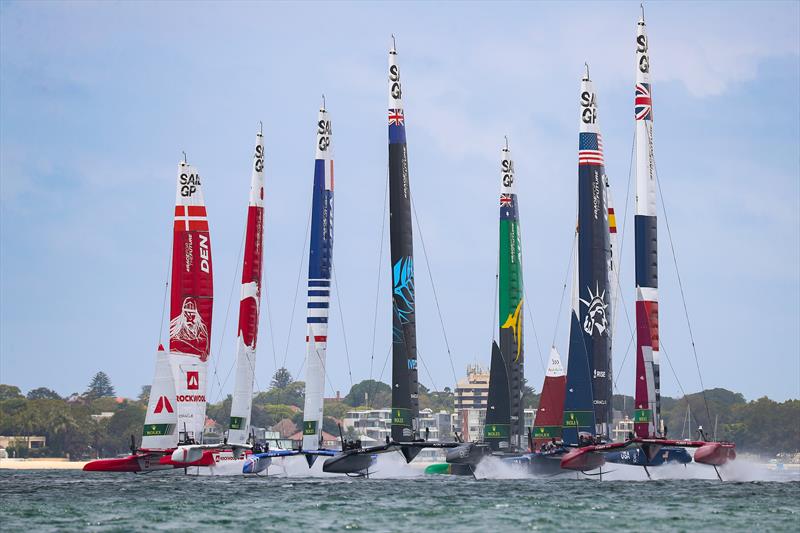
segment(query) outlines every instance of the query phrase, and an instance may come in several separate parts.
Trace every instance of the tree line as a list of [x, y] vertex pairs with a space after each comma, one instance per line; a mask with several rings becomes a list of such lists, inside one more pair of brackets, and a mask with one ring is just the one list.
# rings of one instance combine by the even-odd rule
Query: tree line
[[[150, 386], [144, 386], [137, 399], [117, 399], [111, 381], [105, 373], [97, 372], [83, 393], [75, 393], [66, 398], [47, 388], [35, 388], [24, 394], [17, 386], [0, 384], [0, 435], [13, 436], [42, 435], [46, 437], [46, 448], [29, 450], [23, 445], [9, 447], [8, 454], [16, 456], [67, 456], [74, 459], [112, 456], [129, 452], [132, 434], [139, 443], [150, 390]], [[800, 399], [778, 403], [765, 397], [749, 402], [739, 393], [717, 388], [675, 399], [662, 397], [662, 415], [671, 438], [697, 437], [697, 426], [702, 425], [707, 435], [718, 439], [735, 441], [738, 450], [772, 456], [780, 452], [800, 452]], [[275, 373], [268, 389], [254, 395], [251, 424], [257, 427], [269, 427], [284, 419], [290, 419], [298, 428], [302, 427], [305, 383], [293, 379], [287, 369], [280, 369]], [[336, 435], [338, 422], [352, 409], [383, 408], [391, 406], [391, 386], [377, 380], [365, 380], [353, 385], [344, 398], [325, 400], [323, 430]], [[434, 392], [420, 384], [419, 398], [420, 408], [452, 412], [454, 408], [454, 392], [448, 387]], [[207, 416], [217, 422], [223, 431], [227, 429], [232, 399], [230, 395], [221, 401], [208, 404]], [[615, 394], [612, 407], [626, 415], [633, 417], [633, 397]], [[526, 385], [522, 401], [526, 408], [538, 406], [539, 395]]]

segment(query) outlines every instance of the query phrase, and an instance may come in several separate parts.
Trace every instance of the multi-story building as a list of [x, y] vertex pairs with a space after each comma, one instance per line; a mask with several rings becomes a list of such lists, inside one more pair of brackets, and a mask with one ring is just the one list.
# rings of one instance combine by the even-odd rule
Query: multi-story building
[[486, 409], [488, 396], [489, 380], [489, 373], [483, 369], [479, 364], [467, 365], [467, 374], [466, 378], [459, 380], [456, 387], [455, 394], [455, 408], [457, 412], [466, 409]]
[[[383, 409], [359, 410], [348, 411], [343, 419], [342, 424], [344, 430], [352, 429], [355, 434], [364, 442], [368, 443], [385, 441], [387, 437], [391, 437], [391, 411], [388, 407]], [[443, 410], [436, 414], [430, 409], [422, 409], [419, 413], [418, 423], [419, 437], [434, 441], [443, 440], [452, 440], [451, 415]]]
[[454, 402], [455, 413], [453, 417], [453, 425], [464, 441], [477, 441], [482, 439], [488, 397], [489, 379], [489, 373], [477, 364], [467, 366], [467, 374], [466, 378], [459, 380], [456, 386]]

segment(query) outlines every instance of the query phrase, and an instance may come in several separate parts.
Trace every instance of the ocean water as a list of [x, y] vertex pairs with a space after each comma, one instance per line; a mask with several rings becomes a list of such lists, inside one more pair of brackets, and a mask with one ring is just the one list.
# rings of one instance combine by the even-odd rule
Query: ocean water
[[761, 467], [743, 465], [723, 470], [723, 477], [737, 480], [718, 481], [712, 470], [700, 465], [663, 470], [653, 469], [654, 480], [646, 481], [638, 468], [624, 467], [607, 473], [601, 482], [598, 477], [535, 479], [488, 466], [478, 470], [477, 477], [425, 476], [419, 467], [403, 465], [397, 461], [378, 465], [378, 472], [368, 480], [320, 474], [316, 466], [310, 477], [299, 463], [287, 463], [287, 468], [272, 467], [270, 477], [190, 477], [179, 471], [141, 475], [89, 473], [78, 471], [22, 471], [0, 470], [0, 530], [5, 531], [255, 531], [410, 531], [489, 532], [545, 530], [602, 531], [621, 528], [634, 531], [800, 531], [800, 474], [772, 473]]

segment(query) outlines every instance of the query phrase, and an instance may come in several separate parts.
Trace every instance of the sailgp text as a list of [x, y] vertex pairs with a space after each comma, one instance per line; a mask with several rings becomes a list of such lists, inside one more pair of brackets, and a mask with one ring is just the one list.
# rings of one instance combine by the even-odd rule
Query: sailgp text
[[199, 174], [193, 173], [188, 174], [186, 173], [181, 173], [179, 180], [181, 186], [180, 191], [182, 197], [191, 197], [197, 190], [201, 183]]

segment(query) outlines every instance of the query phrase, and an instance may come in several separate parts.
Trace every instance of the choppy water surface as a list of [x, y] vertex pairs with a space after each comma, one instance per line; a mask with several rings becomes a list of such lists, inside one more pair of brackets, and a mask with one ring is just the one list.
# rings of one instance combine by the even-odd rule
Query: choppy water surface
[[337, 477], [292, 478], [192, 477], [176, 472], [139, 475], [85, 473], [78, 471], [0, 471], [0, 529], [7, 531], [62, 531], [245, 530], [296, 531], [300, 528], [318, 531], [488, 531], [492, 532], [565, 529], [592, 531], [622, 528], [631, 530], [690, 531], [746, 530], [796, 531], [800, 522], [800, 480], [797, 475], [763, 476], [780, 481], [718, 481], [710, 479], [679, 479], [644, 481], [603, 479], [478, 479], [423, 475], [417, 468], [395, 478], [352, 479]]

